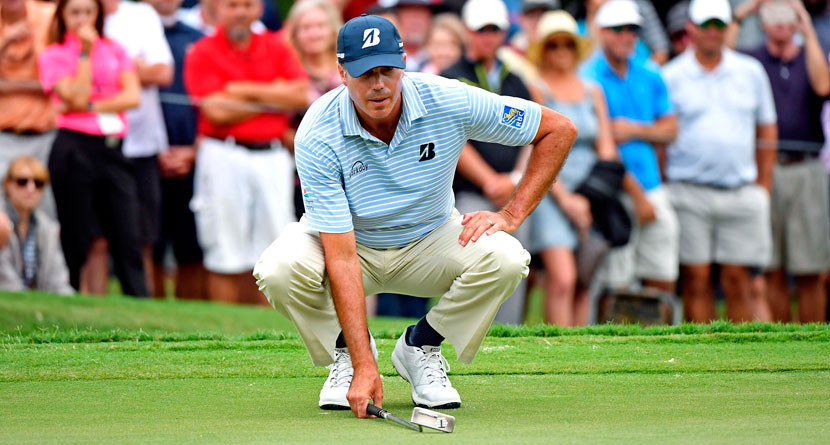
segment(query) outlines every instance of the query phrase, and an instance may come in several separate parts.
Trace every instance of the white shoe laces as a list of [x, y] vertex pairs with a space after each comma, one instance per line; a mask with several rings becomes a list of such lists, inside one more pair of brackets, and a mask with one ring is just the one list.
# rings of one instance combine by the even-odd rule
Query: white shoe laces
[[344, 386], [348, 387], [351, 383], [354, 372], [350, 357], [350, 353], [346, 350], [341, 351], [335, 351], [335, 362], [327, 366], [330, 371], [329, 381], [330, 381], [332, 387], [339, 387]]
[[419, 359], [418, 366], [424, 368], [424, 374], [423, 374], [427, 384], [439, 383], [442, 386], [448, 386], [449, 382], [447, 373], [450, 369], [449, 363], [447, 361], [439, 351], [434, 352], [425, 352]]

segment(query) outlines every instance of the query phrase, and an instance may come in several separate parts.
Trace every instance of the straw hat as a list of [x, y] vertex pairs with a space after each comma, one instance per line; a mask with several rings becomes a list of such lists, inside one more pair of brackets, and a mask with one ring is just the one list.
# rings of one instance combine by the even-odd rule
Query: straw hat
[[567, 12], [560, 10], [546, 12], [540, 19], [537, 30], [537, 41], [532, 44], [528, 51], [528, 55], [529, 59], [538, 65], [541, 62], [545, 45], [550, 38], [556, 35], [566, 35], [570, 37], [575, 41], [579, 63], [590, 56], [592, 50], [592, 46], [590, 41], [580, 36], [577, 24], [573, 17]]

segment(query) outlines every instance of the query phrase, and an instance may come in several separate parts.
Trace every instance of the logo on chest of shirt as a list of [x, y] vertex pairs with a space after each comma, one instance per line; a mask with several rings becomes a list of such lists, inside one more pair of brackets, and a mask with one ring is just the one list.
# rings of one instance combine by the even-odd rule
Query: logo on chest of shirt
[[520, 129], [523, 124], [525, 116], [525, 112], [523, 110], [505, 105], [500, 123], [504, 125]]
[[436, 156], [434, 151], [435, 147], [434, 143], [430, 142], [431, 143], [421, 144], [420, 147], [420, 157], [419, 162], [427, 161], [432, 159]]
[[365, 164], [361, 161], [356, 161], [352, 166], [350, 170], [349, 177], [350, 178], [360, 173], [362, 173], [368, 170], [368, 165]]

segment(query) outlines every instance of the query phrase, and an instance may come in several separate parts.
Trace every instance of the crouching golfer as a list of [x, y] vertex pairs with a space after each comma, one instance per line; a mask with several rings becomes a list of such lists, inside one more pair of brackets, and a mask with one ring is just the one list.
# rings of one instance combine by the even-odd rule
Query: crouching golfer
[[[316, 366], [330, 365], [330, 374], [321, 391], [319, 406], [328, 409], [351, 409], [357, 417], [366, 417], [367, 401], [381, 406], [383, 395], [374, 342], [367, 329], [365, 295], [386, 292], [441, 298], [439, 302], [398, 340], [391, 359], [398, 373], [412, 385], [412, 400], [418, 405], [433, 408], [458, 408], [462, 400], [449, 381], [440, 345], [446, 337], [456, 347], [459, 362], [471, 362], [500, 306], [528, 273], [529, 255], [511, 234], [534, 208], [551, 185], [576, 136], [576, 128], [567, 118], [539, 105], [519, 99], [500, 96], [451, 80], [424, 74], [404, 73], [403, 43], [396, 28], [387, 19], [366, 15], [351, 20], [340, 29], [336, 45], [342, 86], [319, 98], [306, 113], [295, 139], [296, 162], [303, 190], [305, 217], [289, 226], [265, 251], [253, 270], [258, 284], [274, 307], [294, 322]], [[529, 165], [510, 202], [499, 212], [476, 212], [461, 216], [454, 209], [452, 181], [461, 152], [468, 138], [516, 146], [535, 144]]]

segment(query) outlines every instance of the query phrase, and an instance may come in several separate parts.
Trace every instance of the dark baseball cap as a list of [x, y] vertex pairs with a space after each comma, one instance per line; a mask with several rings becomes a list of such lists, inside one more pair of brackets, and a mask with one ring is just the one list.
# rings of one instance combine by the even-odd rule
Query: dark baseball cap
[[559, 0], [524, 0], [522, 3], [522, 12], [527, 13], [536, 9], [539, 9], [545, 11], [556, 10], [561, 9], [561, 6]]
[[405, 69], [403, 42], [398, 31], [390, 21], [382, 17], [365, 14], [350, 20], [342, 26], [338, 34], [337, 43], [337, 55], [338, 61], [348, 72], [353, 77], [357, 77], [374, 68], [383, 66]]

